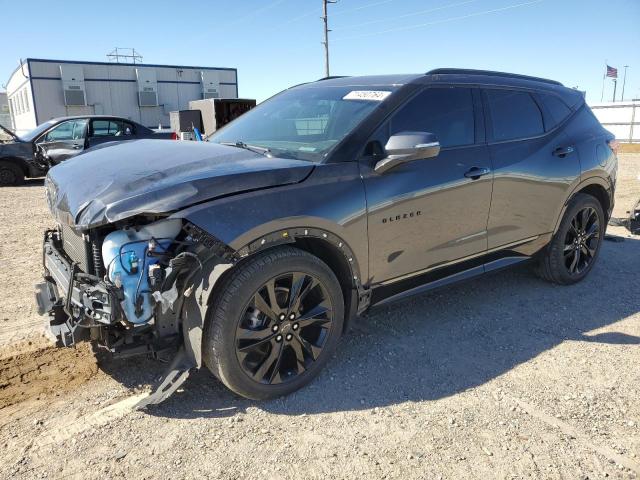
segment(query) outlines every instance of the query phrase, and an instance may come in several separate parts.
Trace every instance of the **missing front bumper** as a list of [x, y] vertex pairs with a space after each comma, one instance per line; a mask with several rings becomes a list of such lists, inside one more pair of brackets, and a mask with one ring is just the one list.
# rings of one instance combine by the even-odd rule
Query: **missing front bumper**
[[43, 264], [45, 272], [44, 281], [35, 285], [35, 297], [39, 315], [48, 315], [46, 329], [56, 340], [58, 346], [70, 346], [88, 336], [89, 328], [115, 324], [118, 319], [118, 311], [117, 291], [97, 277], [85, 273], [79, 270], [77, 264], [67, 259], [59, 246], [61, 238], [56, 230], [50, 230], [45, 233], [43, 244]]

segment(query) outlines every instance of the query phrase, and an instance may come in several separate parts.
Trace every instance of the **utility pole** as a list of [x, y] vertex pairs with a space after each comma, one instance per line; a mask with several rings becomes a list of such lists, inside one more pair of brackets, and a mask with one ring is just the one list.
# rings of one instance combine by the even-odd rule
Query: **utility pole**
[[324, 26], [324, 41], [321, 43], [324, 45], [325, 55], [325, 76], [328, 77], [330, 76], [329, 58], [329, 48], [328, 35], [331, 30], [328, 27], [328, 12], [327, 10], [328, 4], [332, 4], [337, 3], [337, 0], [323, 0], [323, 14], [322, 18]]
[[625, 65], [624, 68], [623, 86], [622, 89], [622, 96], [621, 101], [624, 101], [624, 96], [626, 81], [626, 77], [628, 65]]

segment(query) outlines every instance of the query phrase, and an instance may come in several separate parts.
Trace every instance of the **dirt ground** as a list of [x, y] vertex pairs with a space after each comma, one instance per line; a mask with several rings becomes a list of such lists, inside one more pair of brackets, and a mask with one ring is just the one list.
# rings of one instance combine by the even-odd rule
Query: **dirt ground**
[[[303, 478], [458, 479], [462, 478], [555, 479], [639, 478], [640, 464], [640, 239], [615, 226], [607, 230], [622, 242], [605, 242], [597, 265], [586, 281], [571, 287], [554, 286], [540, 280], [523, 267], [421, 296], [372, 313], [344, 337], [335, 358], [310, 386], [286, 398], [268, 402], [254, 402], [235, 397], [205, 371], [194, 373], [179, 392], [162, 405], [146, 411], [131, 410], [166, 365], [145, 359], [97, 362], [86, 345], [74, 350], [48, 350], [35, 309], [31, 289], [40, 276], [40, 232], [51, 223], [44, 201], [41, 181], [0, 191], [0, 346], [0, 478]], [[614, 216], [622, 217], [640, 195], [640, 154], [622, 154]]]

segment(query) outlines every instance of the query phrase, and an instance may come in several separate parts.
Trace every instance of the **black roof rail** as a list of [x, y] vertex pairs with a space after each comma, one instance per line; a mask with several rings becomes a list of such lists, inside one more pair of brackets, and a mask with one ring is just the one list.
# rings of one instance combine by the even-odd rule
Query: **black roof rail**
[[315, 81], [321, 81], [335, 79], [342, 78], [346, 78], [350, 76], [342, 75], [344, 76], [329, 76], [321, 78]]
[[479, 75], [528, 80], [563, 86], [560, 82], [553, 80], [546, 79], [538, 77], [516, 74], [484, 70], [465, 69], [453, 68], [438, 68], [426, 72], [426, 75], [448, 74], [469, 75]]

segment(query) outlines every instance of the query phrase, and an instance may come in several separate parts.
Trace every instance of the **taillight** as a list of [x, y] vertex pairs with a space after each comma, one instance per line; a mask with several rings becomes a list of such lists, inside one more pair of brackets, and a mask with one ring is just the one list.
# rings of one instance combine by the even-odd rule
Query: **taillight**
[[174, 140], [178, 140], [178, 137], [176, 132], [172, 132], [171, 135], [171, 139]]
[[613, 152], [616, 156], [617, 156], [620, 143], [615, 139], [612, 139], [607, 142], [609, 147]]

